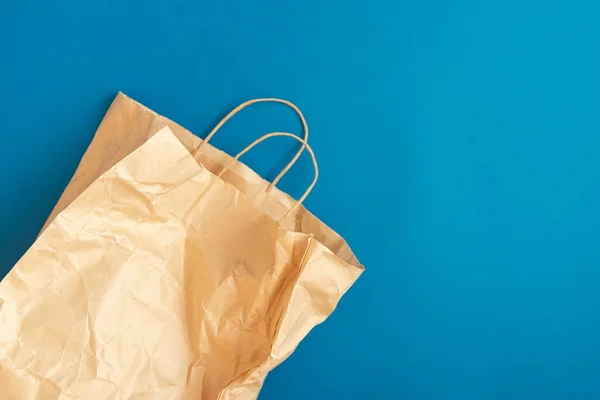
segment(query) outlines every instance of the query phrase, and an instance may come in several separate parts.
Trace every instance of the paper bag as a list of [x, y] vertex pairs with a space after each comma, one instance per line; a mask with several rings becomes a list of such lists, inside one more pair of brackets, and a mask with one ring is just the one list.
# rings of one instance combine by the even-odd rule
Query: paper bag
[[[360, 264], [347, 263], [311, 235], [287, 230], [239, 190], [198, 163], [166, 127], [147, 142], [103, 174], [55, 218], [0, 285], [0, 386], [6, 398], [31, 399], [255, 399], [268, 371], [287, 357], [310, 328], [324, 319], [362, 271]], [[298, 213], [293, 206], [286, 213], [294, 217]], [[241, 166], [234, 161], [230, 168]]]
[[[162, 127], [169, 126], [181, 142], [195, 157], [203, 165], [213, 173], [219, 173], [232, 157], [210, 145], [208, 141], [228, 119], [247, 106], [262, 102], [279, 102], [291, 107], [298, 115], [304, 129], [304, 138], [308, 139], [308, 128], [304, 117], [296, 106], [285, 100], [268, 98], [248, 101], [235, 108], [208, 134], [207, 138], [203, 141], [183, 127], [145, 107], [120, 92], [113, 102], [98, 129], [73, 178], [65, 190], [48, 221], [52, 221], [55, 215], [59, 212], [75, 198], [95, 179], [113, 165], [142, 144]], [[221, 178], [232, 184], [253, 201], [256, 206], [275, 219], [279, 219], [293, 208], [291, 217], [279, 222], [286, 229], [311, 235], [341, 258], [348, 263], [362, 268], [344, 239], [294, 200], [263, 179], [251, 169], [238, 161]], [[289, 348], [295, 348], [305, 335], [281, 333]], [[309, 318], [297, 324], [300, 331], [308, 332], [316, 323]], [[292, 165], [298, 154], [286, 168]]]

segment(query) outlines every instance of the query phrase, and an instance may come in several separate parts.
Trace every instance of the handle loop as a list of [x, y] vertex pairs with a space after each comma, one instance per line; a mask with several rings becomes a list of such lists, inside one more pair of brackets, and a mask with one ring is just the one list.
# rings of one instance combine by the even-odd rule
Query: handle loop
[[[257, 145], [267, 139], [280, 136], [290, 137], [302, 143], [303, 145], [309, 153], [313, 161], [315, 175], [313, 181], [302, 196], [292, 208], [279, 220], [280, 222], [284, 220], [294, 211], [299, 207], [308, 196], [316, 184], [319, 174], [316, 158], [312, 149], [306, 141], [293, 134], [284, 132], [274, 132], [265, 135], [255, 141], [245, 148], [226, 164], [217, 177], [221, 177], [225, 172], [230, 169], [233, 163]], [[270, 187], [276, 182], [274, 180]], [[283, 171], [287, 173], [287, 170]]]
[[272, 102], [284, 104], [293, 109], [299, 117], [303, 126], [304, 136], [303, 145], [302, 147], [291, 161], [277, 176], [269, 186], [266, 191], [268, 194], [272, 189], [289, 170], [295, 163], [305, 149], [309, 134], [308, 127], [304, 116], [297, 106], [290, 102], [289, 101], [277, 98], [259, 98], [247, 101], [241, 104], [228, 113], [215, 127], [201, 143], [195, 148], [194, 155], [198, 153], [202, 146], [209, 141], [222, 126], [233, 116], [246, 107], [256, 103], [267, 102]]

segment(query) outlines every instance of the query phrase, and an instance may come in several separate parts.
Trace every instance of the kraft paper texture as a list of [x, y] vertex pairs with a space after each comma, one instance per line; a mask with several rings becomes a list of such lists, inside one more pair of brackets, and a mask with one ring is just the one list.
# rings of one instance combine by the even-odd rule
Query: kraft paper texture
[[[144, 143], [164, 126], [168, 126], [189, 152], [193, 153], [202, 140], [176, 123], [156, 113], [120, 92], [116, 97], [100, 125], [74, 176], [61, 197], [49, 218], [47, 224], [63, 209], [69, 204], [87, 187], [104, 172]], [[232, 184], [248, 197], [263, 211], [278, 221], [296, 204], [296, 200], [276, 188], [264, 195], [270, 183], [239, 161], [221, 178]], [[355, 265], [361, 265], [346, 242], [339, 235], [300, 205], [291, 217], [280, 223], [286, 229], [313, 235], [318, 240], [344, 260]], [[195, 156], [198, 162], [215, 174], [219, 173], [232, 157], [207, 143], [201, 149]]]

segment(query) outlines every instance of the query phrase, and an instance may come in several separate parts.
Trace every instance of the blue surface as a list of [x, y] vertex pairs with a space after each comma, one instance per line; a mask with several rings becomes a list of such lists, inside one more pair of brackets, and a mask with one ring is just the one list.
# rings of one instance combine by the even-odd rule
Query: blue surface
[[[346, 238], [368, 269], [326, 324], [313, 331], [293, 356], [269, 376], [260, 399], [463, 399], [600, 399], [600, 114], [600, 3], [596, 1], [509, 0], [501, 1], [232, 1], [76, 1], [64, 2], [0, 0], [0, 111], [2, 143], [0, 150], [0, 272], [7, 272], [32, 241], [71, 176], [112, 98], [120, 90], [202, 135], [231, 107], [248, 98], [276, 95], [294, 101], [306, 112], [323, 177], [306, 205]], [[294, 114], [278, 106], [259, 106], [238, 116], [214, 139], [217, 146], [233, 153], [263, 133], [275, 130], [300, 130]], [[287, 140], [274, 140], [244, 159], [269, 178], [296, 147]], [[310, 180], [310, 164], [306, 156], [280, 187], [298, 196]]]

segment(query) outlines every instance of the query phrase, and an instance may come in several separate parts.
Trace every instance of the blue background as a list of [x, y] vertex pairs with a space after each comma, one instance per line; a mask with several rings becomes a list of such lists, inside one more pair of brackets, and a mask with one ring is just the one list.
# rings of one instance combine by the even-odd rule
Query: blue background
[[[5, 274], [30, 244], [70, 178], [118, 89], [203, 136], [225, 112], [245, 99], [273, 95], [295, 101], [307, 115], [322, 173], [320, 183], [305, 204], [347, 239], [367, 269], [328, 321], [313, 331], [291, 358], [269, 376], [260, 399], [600, 399], [600, 161], [598, 154], [600, 143], [600, 3], [596, 1], [509, 0], [233, 1], [0, 1], [0, 188], [0, 268]], [[233, 154], [261, 134], [276, 130], [301, 131], [296, 117], [281, 106], [260, 105], [239, 115], [215, 137], [215, 145]], [[270, 179], [297, 147], [287, 140], [277, 138], [248, 155], [246, 162]], [[311, 179], [310, 163], [306, 156], [280, 186], [298, 197]]]

